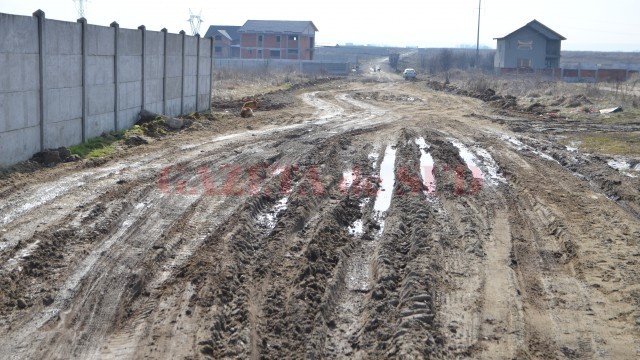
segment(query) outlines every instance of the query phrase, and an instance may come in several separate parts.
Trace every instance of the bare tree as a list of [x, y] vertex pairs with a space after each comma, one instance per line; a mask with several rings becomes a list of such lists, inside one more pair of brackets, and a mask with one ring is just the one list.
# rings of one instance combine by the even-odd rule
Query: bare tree
[[448, 49], [442, 49], [440, 53], [437, 56], [437, 64], [439, 65], [440, 71], [444, 74], [445, 78], [445, 84], [449, 84], [450, 75], [450, 71], [453, 66], [453, 54], [452, 50]]

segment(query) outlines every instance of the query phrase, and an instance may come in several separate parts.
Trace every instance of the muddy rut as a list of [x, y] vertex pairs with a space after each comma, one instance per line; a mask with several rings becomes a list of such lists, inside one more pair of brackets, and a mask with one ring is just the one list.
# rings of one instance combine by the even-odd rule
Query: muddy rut
[[621, 175], [597, 159], [565, 149], [531, 133], [512, 133], [502, 120], [478, 100], [436, 92], [419, 83], [408, 84], [392, 78], [366, 82], [333, 81], [299, 93], [294, 106], [256, 114], [256, 125], [220, 133], [189, 133], [97, 167], [48, 170], [32, 178], [21, 178], [0, 189], [0, 342], [1, 358], [314, 358], [607, 358], [636, 359], [640, 354], [640, 231], [638, 179]]

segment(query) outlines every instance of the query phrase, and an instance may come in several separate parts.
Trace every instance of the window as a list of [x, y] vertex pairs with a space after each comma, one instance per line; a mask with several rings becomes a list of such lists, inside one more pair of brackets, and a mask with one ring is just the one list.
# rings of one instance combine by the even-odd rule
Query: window
[[288, 36], [288, 40], [293, 41], [297, 41], [297, 37], [298, 36], [290, 35]]
[[222, 36], [220, 35], [215, 35], [214, 39], [218, 41], [222, 40]]
[[276, 40], [279, 44], [281, 41], [281, 36], [277, 35], [279, 36], [276, 36]]
[[288, 49], [287, 53], [291, 55], [297, 55], [298, 53], [298, 49]]
[[257, 55], [260, 56], [262, 56], [262, 50], [260, 49], [257, 50]]
[[221, 53], [222, 51], [222, 47], [220, 46], [215, 46], [215, 52], [217, 53]]
[[258, 42], [262, 42], [263, 40], [263, 36], [262, 35], [258, 35]]
[[280, 50], [270, 50], [270, 57], [275, 58], [279, 58], [280, 56]]
[[249, 54], [252, 54], [252, 50], [250, 48], [248, 51]]
[[518, 40], [518, 49], [522, 49], [531, 50], [533, 49], [533, 40]]
[[519, 58], [521, 59], [517, 59], [517, 67], [520, 68], [530, 68], [531, 66], [531, 59], [527, 59]]

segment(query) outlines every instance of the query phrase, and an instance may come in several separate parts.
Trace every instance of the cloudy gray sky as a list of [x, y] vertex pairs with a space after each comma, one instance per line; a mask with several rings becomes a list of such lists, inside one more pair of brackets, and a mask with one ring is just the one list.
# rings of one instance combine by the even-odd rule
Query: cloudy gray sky
[[[114, 20], [122, 27], [133, 28], [144, 25], [151, 31], [166, 27], [170, 32], [189, 31], [189, 9], [202, 13], [203, 22], [201, 33], [205, 33], [209, 25], [241, 25], [247, 20], [312, 20], [319, 29], [316, 43], [330, 45], [347, 43], [431, 47], [456, 47], [462, 45], [476, 45], [478, 0], [439, 0], [369, 1], [343, 0], [296, 1], [292, 0], [245, 0], [241, 1], [207, 0], [142, 1], [128, 0], [90, 0], [85, 8], [88, 23], [107, 26]], [[480, 42], [485, 46], [496, 47], [493, 38], [505, 35], [532, 20], [536, 19], [567, 38], [563, 45], [564, 50], [627, 51], [640, 51], [640, 0], [482, 0]], [[30, 16], [36, 9], [42, 9], [48, 18], [70, 21], [78, 19], [74, 0], [0, 0], [0, 12]]]

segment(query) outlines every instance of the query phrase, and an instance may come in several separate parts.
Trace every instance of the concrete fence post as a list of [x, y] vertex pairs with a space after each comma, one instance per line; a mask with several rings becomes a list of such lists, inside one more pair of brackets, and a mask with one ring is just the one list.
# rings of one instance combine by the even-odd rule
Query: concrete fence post
[[42, 10], [38, 10], [32, 14], [38, 19], [38, 36], [39, 58], [39, 103], [40, 137], [40, 151], [44, 151], [45, 129], [45, 93], [46, 88], [44, 72], [45, 70], [45, 30], [45, 23], [46, 19], [45, 14]]
[[182, 70], [181, 75], [182, 73], [181, 80], [181, 98], [180, 115], [184, 115], [184, 94], [185, 72], [185, 49], [186, 43], [185, 45], [186, 34], [184, 30], [181, 30], [179, 34], [182, 35]]
[[87, 26], [87, 21], [85, 18], [81, 18], [76, 21], [81, 24], [81, 53], [82, 58], [81, 62], [82, 72], [82, 118], [81, 125], [82, 143], [86, 142], [86, 136], [88, 113], [88, 102], [87, 69], [87, 36], [86, 32]]
[[143, 24], [137, 28], [142, 31], [142, 40], [141, 75], [141, 110], [145, 109], [145, 65], [146, 43], [146, 28]]
[[164, 41], [163, 48], [164, 46], [163, 66], [163, 114], [167, 115], [167, 62], [168, 58], [167, 53], [167, 34], [168, 30], [164, 27], [161, 31], [163, 32], [164, 36]]
[[214, 54], [214, 39], [213, 35], [210, 39], [211, 52], [210, 55], [211, 55], [210, 62], [210, 78], [208, 103], [208, 109], [210, 113], [212, 109], [212, 92], [213, 82]]
[[119, 92], [118, 69], [118, 60], [119, 30], [119, 24], [114, 21], [110, 25], [114, 30], [114, 129], [116, 132], [119, 131]]
[[196, 56], [196, 88], [195, 95], [196, 93], [195, 109], [197, 113], [199, 110], [199, 90], [200, 68], [200, 35], [196, 33], [196, 45], [197, 49]]

